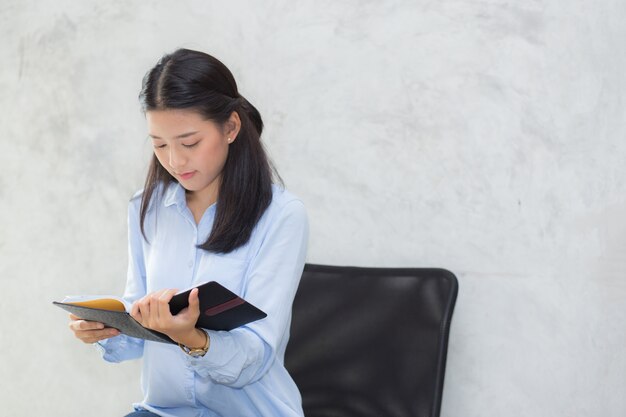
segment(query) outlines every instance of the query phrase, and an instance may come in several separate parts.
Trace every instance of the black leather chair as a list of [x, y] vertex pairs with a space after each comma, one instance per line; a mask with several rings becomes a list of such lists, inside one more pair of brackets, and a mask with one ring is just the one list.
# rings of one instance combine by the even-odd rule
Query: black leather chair
[[415, 268], [368, 268], [342, 267], [307, 264], [294, 302], [290, 341], [286, 351], [285, 364], [302, 393], [305, 417], [439, 417], [445, 369], [449, 328], [458, 290], [457, 278], [445, 269]]

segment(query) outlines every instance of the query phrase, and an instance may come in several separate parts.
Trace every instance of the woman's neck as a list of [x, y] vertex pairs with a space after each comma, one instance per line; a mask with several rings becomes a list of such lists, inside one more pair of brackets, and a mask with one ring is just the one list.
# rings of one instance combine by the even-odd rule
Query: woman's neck
[[198, 224], [207, 208], [214, 204], [217, 201], [219, 188], [216, 186], [210, 186], [205, 189], [197, 191], [186, 191], [185, 195], [187, 205], [194, 217], [196, 224]]

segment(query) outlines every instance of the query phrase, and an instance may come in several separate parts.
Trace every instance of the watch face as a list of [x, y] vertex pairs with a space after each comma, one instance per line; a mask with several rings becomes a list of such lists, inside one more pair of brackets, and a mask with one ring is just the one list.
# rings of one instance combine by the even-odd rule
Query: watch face
[[195, 350], [191, 350], [187, 353], [191, 356], [196, 357], [201, 357], [205, 355], [206, 351], [203, 349], [193, 349]]
[[205, 348], [195, 348], [191, 349], [186, 346], [179, 343], [179, 347], [187, 354], [193, 357], [200, 357], [204, 356], [207, 352], [208, 350], [208, 346]]

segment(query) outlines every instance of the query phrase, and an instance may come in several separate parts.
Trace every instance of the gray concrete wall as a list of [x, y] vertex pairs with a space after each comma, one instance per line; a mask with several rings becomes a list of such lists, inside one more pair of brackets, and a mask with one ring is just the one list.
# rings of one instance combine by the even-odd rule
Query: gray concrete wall
[[461, 288], [452, 328], [442, 417], [626, 416], [626, 368], [624, 319], [626, 315], [626, 80], [626, 3], [621, 0], [522, 1], [490, 0], [295, 2], [186, 1], [170, 2], [0, 0], [0, 284], [4, 295], [0, 307], [0, 414], [10, 416], [121, 416], [139, 396], [138, 363], [105, 364], [91, 347], [75, 342], [66, 328], [66, 316], [49, 303], [69, 293], [122, 293], [126, 266], [126, 204], [133, 192], [141, 187], [150, 149], [137, 99], [141, 78], [163, 53], [182, 47], [204, 50], [223, 60], [235, 74], [243, 94], [260, 109], [268, 128], [263, 137], [289, 189], [306, 201], [311, 221], [310, 262], [370, 266], [440, 266], [456, 272]]

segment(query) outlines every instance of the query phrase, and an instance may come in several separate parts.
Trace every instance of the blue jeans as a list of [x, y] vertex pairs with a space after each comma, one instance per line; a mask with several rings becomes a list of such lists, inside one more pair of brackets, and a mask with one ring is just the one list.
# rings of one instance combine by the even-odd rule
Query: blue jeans
[[158, 417], [158, 415], [153, 413], [146, 410], [140, 410], [142, 411], [138, 411], [130, 412], [132, 413], [126, 415], [125, 417]]

